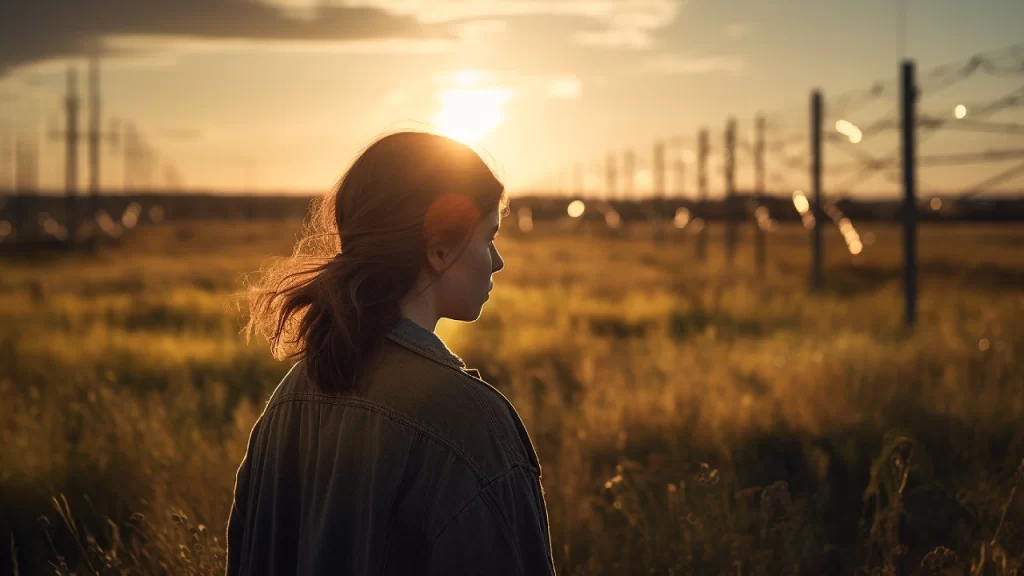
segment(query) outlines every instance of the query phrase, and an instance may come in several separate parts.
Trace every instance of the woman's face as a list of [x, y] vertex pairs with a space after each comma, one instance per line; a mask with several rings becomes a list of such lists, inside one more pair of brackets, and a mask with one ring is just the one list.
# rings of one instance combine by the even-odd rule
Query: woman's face
[[501, 217], [499, 211], [496, 209], [483, 218], [477, 225], [463, 250], [435, 283], [435, 295], [440, 316], [454, 320], [472, 322], [478, 318], [493, 286], [492, 275], [504, 268], [504, 262], [494, 245], [494, 240], [499, 230]]

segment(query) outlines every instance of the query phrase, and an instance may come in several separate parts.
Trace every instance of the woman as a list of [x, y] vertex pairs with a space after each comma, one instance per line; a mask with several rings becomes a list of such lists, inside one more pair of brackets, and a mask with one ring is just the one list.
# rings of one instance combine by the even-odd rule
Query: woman
[[292, 257], [267, 270], [250, 292], [251, 317], [246, 331], [268, 337], [275, 357], [298, 360], [273, 394], [252, 431], [246, 455], [239, 468], [228, 528], [228, 574], [550, 574], [554, 572], [539, 464], [530, 439], [512, 404], [455, 356], [433, 332], [439, 319], [477, 320], [503, 262], [493, 243], [508, 205], [503, 186], [476, 153], [462, 144], [437, 135], [407, 132], [386, 136], [365, 149], [330, 195], [314, 207], [312, 224]]

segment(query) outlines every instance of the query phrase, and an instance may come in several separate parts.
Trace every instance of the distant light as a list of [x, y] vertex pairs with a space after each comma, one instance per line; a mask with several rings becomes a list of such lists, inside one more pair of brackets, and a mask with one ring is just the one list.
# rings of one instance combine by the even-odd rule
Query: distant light
[[698, 233], [703, 230], [705, 226], [705, 221], [701, 218], [695, 218], [691, 223], [690, 227], [693, 233]]
[[930, 206], [933, 211], [939, 211], [942, 206], [942, 200], [937, 197], [930, 200]]
[[861, 130], [854, 124], [846, 120], [838, 120], [835, 125], [836, 131], [848, 137], [851, 142], [855, 144], [859, 143], [862, 139], [863, 135]]
[[635, 174], [635, 185], [637, 190], [646, 191], [653, 189], [653, 174], [650, 170], [644, 169], [638, 169]]
[[755, 217], [758, 222], [761, 222], [770, 219], [770, 212], [768, 208], [764, 206], [759, 206], [755, 211]]
[[521, 232], [528, 233], [534, 229], [534, 224], [532, 216], [532, 211], [527, 207], [523, 207], [518, 210], [518, 225]]
[[690, 221], [690, 214], [688, 209], [684, 207], [677, 209], [675, 214], [673, 222], [675, 227], [679, 229], [685, 228]]
[[619, 214], [613, 210], [610, 210], [605, 213], [605, 219], [606, 225], [610, 228], [614, 229], [618, 229], [621, 225], [621, 218]]
[[585, 204], [580, 200], [575, 200], [568, 205], [567, 212], [570, 217], [574, 218], [578, 218], [584, 214], [585, 210]]
[[957, 119], [961, 119], [965, 118], [967, 114], [967, 107], [961, 104], [954, 107], [954, 115]]
[[142, 208], [140, 204], [136, 202], [132, 202], [126, 209], [122, 217], [121, 222], [124, 227], [129, 229], [134, 228], [138, 221], [138, 219], [142, 212]]
[[863, 250], [863, 246], [861, 242], [857, 240], [855, 240], [849, 243], [849, 250], [851, 254], [856, 255], [860, 254]]
[[988, 350], [990, 346], [990, 343], [988, 339], [983, 338], [979, 341], [978, 345], [979, 349], [984, 352]]
[[807, 199], [800, 190], [793, 193], [793, 202], [796, 209], [801, 215], [805, 214], [809, 209], [810, 205]]
[[122, 229], [121, 225], [115, 222], [105, 210], [99, 210], [96, 214], [95, 219], [100, 228], [111, 237], [116, 237], [120, 236]]

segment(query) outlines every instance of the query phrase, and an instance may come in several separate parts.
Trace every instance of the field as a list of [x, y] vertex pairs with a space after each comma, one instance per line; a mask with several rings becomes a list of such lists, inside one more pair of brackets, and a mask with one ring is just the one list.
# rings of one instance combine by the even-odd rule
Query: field
[[[444, 340], [516, 404], [536, 444], [542, 464], [555, 558], [560, 574], [1024, 574], [1024, 228], [928, 224], [921, 230], [920, 320], [915, 331], [903, 329], [899, 229], [878, 224], [859, 231], [876, 239], [856, 258], [845, 251], [838, 232], [827, 230], [825, 290], [809, 292], [807, 231], [787, 226], [769, 235], [767, 275], [754, 275], [748, 233], [731, 267], [723, 260], [719, 230], [712, 229], [708, 263], [695, 261], [692, 235], [676, 235], [656, 244], [639, 231], [626, 238], [537, 229], [531, 237], [504, 232], [499, 246], [508, 261], [482, 319], [474, 324], [441, 323]], [[33, 573], [215, 574], [223, 572], [223, 537], [236, 467], [261, 406], [288, 366], [270, 359], [265, 342], [245, 343], [239, 332], [244, 317], [233, 296], [269, 256], [290, 253], [300, 222], [184, 223], [140, 228], [121, 245], [90, 255], [0, 259], [0, 526], [6, 571]]]

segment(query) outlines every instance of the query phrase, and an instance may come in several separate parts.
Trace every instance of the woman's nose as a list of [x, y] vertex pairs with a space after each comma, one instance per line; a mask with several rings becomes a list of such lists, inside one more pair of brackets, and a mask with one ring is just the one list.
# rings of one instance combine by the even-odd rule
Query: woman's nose
[[491, 249], [493, 250], [492, 258], [492, 274], [501, 271], [504, 267], [504, 261], [496, 247]]

